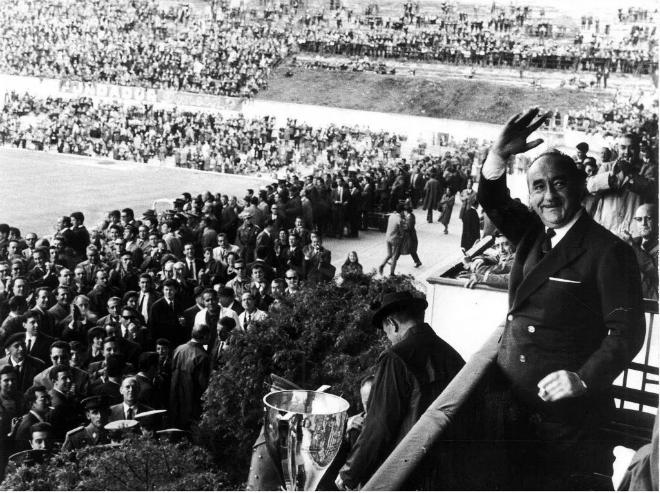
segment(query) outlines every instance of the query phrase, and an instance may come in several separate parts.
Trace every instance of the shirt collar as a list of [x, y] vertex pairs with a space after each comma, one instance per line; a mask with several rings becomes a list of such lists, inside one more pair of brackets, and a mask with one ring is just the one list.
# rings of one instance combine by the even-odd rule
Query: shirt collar
[[[551, 238], [551, 242], [553, 249], [559, 242], [568, 232], [574, 225], [583, 213], [583, 209], [580, 209], [567, 224], [561, 227], [554, 229], [555, 235]], [[546, 233], [549, 228], [546, 227]]]

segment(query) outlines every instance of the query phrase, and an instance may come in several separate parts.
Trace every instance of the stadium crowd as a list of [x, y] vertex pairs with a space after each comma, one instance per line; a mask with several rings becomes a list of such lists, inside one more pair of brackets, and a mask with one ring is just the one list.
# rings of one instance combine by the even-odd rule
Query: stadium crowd
[[[586, 70], [595, 72], [652, 73], [657, 65], [654, 31], [649, 31], [650, 22], [641, 21], [624, 37], [593, 31], [586, 37], [580, 33], [572, 43], [561, 37], [526, 35], [529, 10], [518, 7], [493, 11], [489, 19], [476, 18], [465, 12], [445, 12], [440, 15], [421, 13], [407, 5], [399, 18], [358, 15], [344, 9], [318, 13], [280, 8], [277, 16], [265, 15], [265, 10], [241, 9], [206, 18], [187, 6], [161, 8], [154, 0], [114, 0], [110, 2], [71, 0], [60, 2], [19, 1], [9, 4], [0, 14], [0, 69], [5, 73], [179, 90], [248, 98], [266, 87], [271, 70], [289, 54], [298, 50], [315, 53], [430, 60], [452, 63]], [[378, 63], [376, 71], [383, 73]]]
[[315, 128], [292, 119], [283, 126], [275, 128], [274, 116], [248, 120], [242, 116], [228, 117], [217, 113], [195, 112], [172, 109], [157, 109], [150, 105], [125, 106], [115, 103], [96, 103], [89, 98], [64, 99], [60, 98], [41, 99], [25, 94], [8, 93], [0, 117], [0, 143], [39, 150], [55, 150], [60, 153], [110, 157], [114, 159], [147, 162], [155, 158], [161, 161], [172, 156], [176, 166], [241, 174], [257, 172], [268, 173], [284, 167], [307, 167], [310, 163], [329, 169], [342, 165], [360, 165], [365, 161], [373, 160], [389, 164], [399, 157], [404, 136], [352, 127], [331, 125], [323, 128]]
[[291, 32], [247, 19], [236, 25], [232, 19], [211, 21], [182, 8], [163, 9], [153, 0], [130, 1], [126, 0], [96, 1], [67, 0], [63, 2], [46, 2], [22, 0], [9, 5], [0, 14], [0, 70], [7, 73], [179, 90], [230, 96], [250, 97], [266, 85], [271, 68], [287, 54], [292, 41]]
[[446, 63], [535, 67], [545, 69], [563, 69], [651, 74], [657, 65], [654, 35], [649, 24], [645, 29], [633, 28], [628, 36], [616, 37], [608, 33], [591, 32], [588, 38], [579, 33], [571, 43], [563, 38], [553, 39], [545, 35], [526, 36], [527, 11], [512, 5], [513, 12], [499, 11], [486, 20], [477, 20], [464, 11], [438, 16], [404, 14], [401, 18], [386, 18], [375, 16], [308, 16], [300, 21], [304, 27], [298, 41], [301, 50], [320, 53], [438, 61]]

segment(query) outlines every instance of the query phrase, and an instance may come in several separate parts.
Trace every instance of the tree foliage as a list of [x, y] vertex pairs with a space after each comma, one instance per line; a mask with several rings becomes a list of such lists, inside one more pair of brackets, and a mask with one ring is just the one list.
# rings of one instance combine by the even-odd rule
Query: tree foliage
[[382, 333], [371, 325], [372, 306], [384, 291], [415, 290], [412, 277], [397, 276], [385, 279], [375, 279], [371, 276], [362, 276], [345, 281], [342, 286], [326, 283], [308, 287], [292, 299], [290, 305], [270, 315], [269, 320], [246, 332], [234, 334], [220, 369], [214, 372], [205, 396], [204, 410], [197, 437], [212, 451], [223, 470], [230, 472], [232, 482], [246, 480], [252, 447], [259, 433], [264, 413], [262, 398], [270, 390], [266, 382], [271, 372], [292, 381], [305, 389], [313, 390], [324, 384], [331, 385], [330, 391], [347, 399], [355, 412], [359, 403], [359, 381], [371, 371], [387, 342]]
[[62, 452], [52, 457], [49, 462], [30, 467], [22, 466], [9, 473], [0, 488], [4, 490], [98, 490], [128, 491], [133, 490], [208, 490], [229, 489], [225, 475], [216, 471], [207, 451], [186, 441], [176, 444], [165, 441], [158, 441], [144, 437], [136, 437], [125, 441], [117, 446], [89, 447], [73, 452]]

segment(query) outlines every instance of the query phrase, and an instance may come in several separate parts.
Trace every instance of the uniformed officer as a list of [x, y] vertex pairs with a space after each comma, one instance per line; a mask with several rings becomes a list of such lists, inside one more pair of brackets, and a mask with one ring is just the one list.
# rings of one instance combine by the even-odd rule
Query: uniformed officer
[[83, 400], [82, 403], [86, 413], [86, 417], [89, 421], [88, 425], [75, 428], [67, 432], [65, 440], [62, 449], [65, 451], [79, 449], [87, 446], [104, 445], [110, 442], [105, 426], [108, 422], [110, 411], [109, 402], [106, 395], [99, 395], [90, 397]]

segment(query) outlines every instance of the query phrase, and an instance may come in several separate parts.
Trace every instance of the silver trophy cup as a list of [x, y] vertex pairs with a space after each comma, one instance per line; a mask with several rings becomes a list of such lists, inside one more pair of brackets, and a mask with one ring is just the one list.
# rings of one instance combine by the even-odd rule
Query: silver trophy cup
[[265, 431], [267, 448], [279, 472], [284, 489], [291, 491], [315, 491], [323, 475], [334, 459], [341, 445], [349, 404], [346, 400], [334, 395], [316, 391], [293, 390], [271, 392], [263, 398], [265, 406]]

